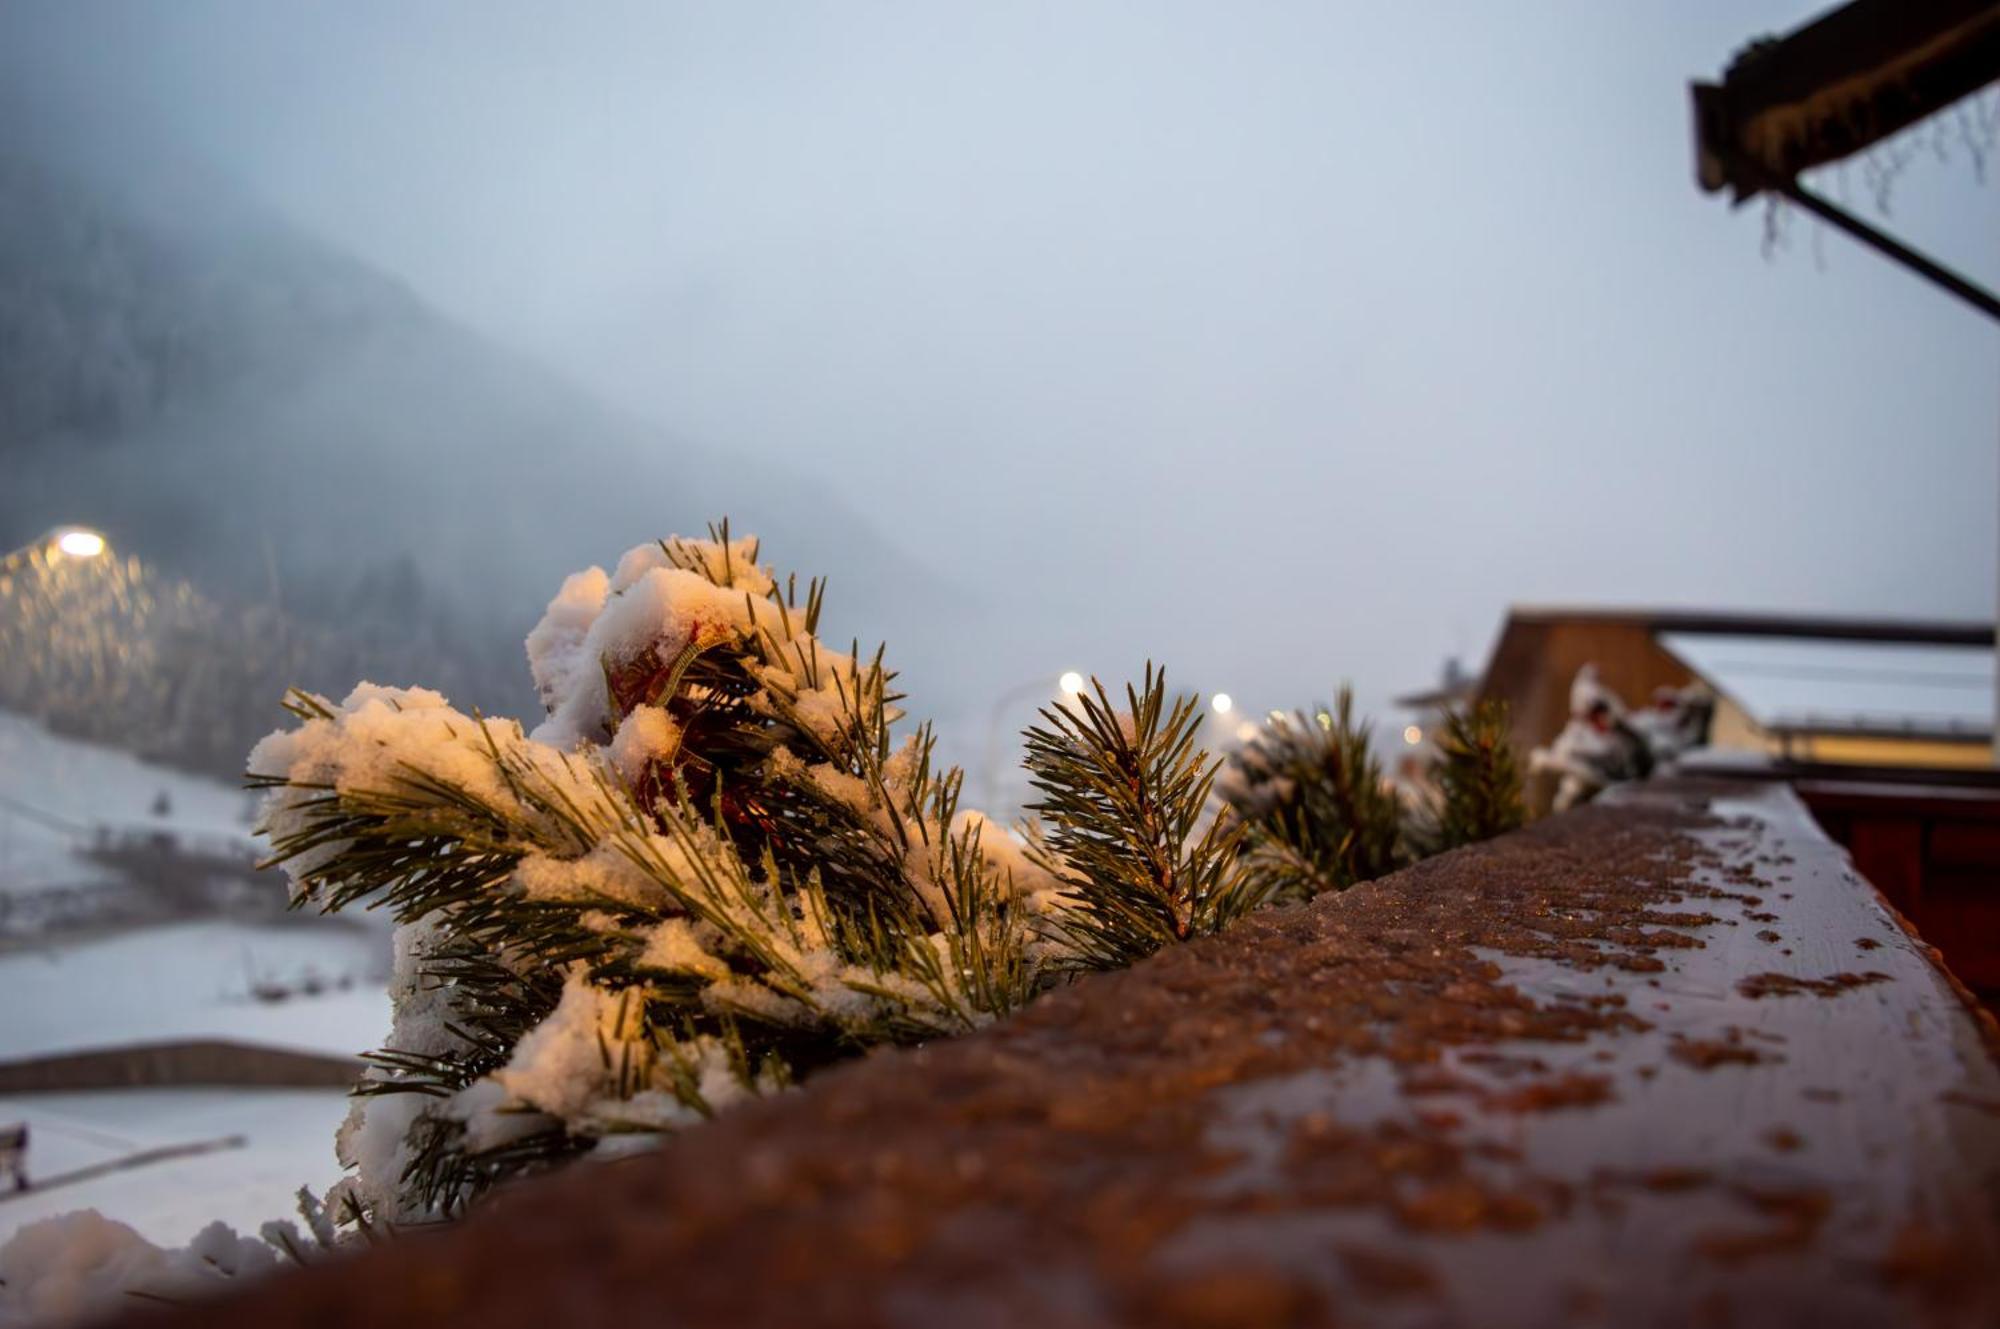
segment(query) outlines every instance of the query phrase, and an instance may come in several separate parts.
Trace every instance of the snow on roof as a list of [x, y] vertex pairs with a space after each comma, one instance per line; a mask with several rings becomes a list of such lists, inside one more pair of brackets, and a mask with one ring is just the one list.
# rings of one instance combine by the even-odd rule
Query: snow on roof
[[1991, 736], [1995, 704], [1995, 667], [1992, 647], [1849, 641], [1668, 632], [1660, 635], [1659, 642], [1723, 695], [1740, 705], [1755, 723], [1770, 731], [1855, 732], [1977, 739]]

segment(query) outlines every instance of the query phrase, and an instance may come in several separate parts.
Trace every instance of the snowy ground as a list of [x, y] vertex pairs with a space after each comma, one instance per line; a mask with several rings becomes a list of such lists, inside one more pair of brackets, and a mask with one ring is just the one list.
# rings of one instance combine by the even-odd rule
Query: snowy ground
[[207, 1223], [219, 1219], [248, 1234], [270, 1218], [296, 1218], [295, 1195], [302, 1183], [321, 1193], [340, 1173], [332, 1154], [333, 1135], [348, 1106], [341, 1090], [231, 1089], [154, 1089], [30, 1095], [0, 1100], [0, 1121], [29, 1124], [31, 1177], [40, 1185], [70, 1171], [157, 1147], [244, 1136], [243, 1146], [112, 1172], [81, 1182], [11, 1194], [0, 1188], [0, 1246], [24, 1224], [74, 1210], [93, 1207], [162, 1245], [182, 1245]]
[[93, 886], [116, 880], [115, 874], [79, 856], [76, 850], [96, 832], [166, 831], [194, 847], [240, 846], [247, 857], [255, 854], [249, 833], [255, 805], [249, 792], [228, 784], [152, 765], [115, 749], [55, 736], [28, 717], [0, 710], [0, 893], [23, 894], [56, 888]]
[[[150, 889], [149, 880], [121, 874], [81, 852], [104, 835], [165, 832], [187, 849], [250, 860], [252, 796], [228, 784], [149, 765], [117, 750], [56, 737], [31, 720], [0, 710], [0, 894], [17, 906], [32, 899], [82, 900], [84, 911], [56, 930], [9, 928], [0, 948], [0, 1061], [132, 1043], [211, 1038], [350, 1055], [378, 1046], [389, 1026], [387, 928], [301, 915], [265, 923], [203, 917], [132, 927], [129, 912], [90, 913], [92, 899], [129, 899]], [[92, 1207], [163, 1244], [180, 1245], [216, 1218], [252, 1233], [266, 1219], [295, 1216], [295, 1193], [302, 1183], [322, 1192], [338, 1175], [331, 1142], [348, 1104], [344, 1091], [190, 1088], [23, 1095], [0, 1100], [0, 1125], [26, 1121], [31, 1132], [27, 1164], [38, 1189], [17, 1196], [0, 1185], [0, 1245], [26, 1222]], [[244, 1145], [39, 1188], [66, 1173], [155, 1148], [223, 1139], [241, 1135]], [[281, 1001], [258, 1000], [259, 989], [292, 993]]]
[[[0, 955], [0, 1060], [139, 1041], [216, 1037], [284, 1047], [351, 1054], [378, 1046], [389, 1026], [389, 1005], [381, 977], [387, 949], [382, 937], [323, 919], [272, 926], [206, 922], [149, 927], [94, 941]], [[252, 1233], [266, 1219], [293, 1216], [295, 1191], [303, 1183], [320, 1192], [339, 1175], [332, 1154], [333, 1132], [346, 1111], [345, 1091], [189, 1088], [22, 1095], [0, 1101], [0, 1124], [26, 1121], [31, 1129], [27, 1164], [38, 1185], [67, 1171], [153, 1148], [244, 1135], [245, 1146], [111, 1172], [87, 1181], [11, 1196], [0, 1190], [0, 1245], [22, 1224], [75, 1209], [95, 1208], [160, 1243], [180, 1244], [215, 1218]], [[350, 976], [352, 986], [266, 1005], [249, 996], [253, 980], [296, 981], [309, 971], [328, 979]]]
[[[281, 1047], [352, 1054], [378, 1046], [389, 1026], [390, 1008], [384, 985], [389, 951], [384, 934], [333, 920], [307, 917], [264, 927], [212, 920], [142, 928], [97, 940], [0, 953], [0, 1060], [136, 1042], [214, 1037]], [[297, 995], [277, 1003], [262, 1003], [251, 996], [252, 984], [269, 981], [295, 988], [315, 974], [327, 990], [320, 996]]]

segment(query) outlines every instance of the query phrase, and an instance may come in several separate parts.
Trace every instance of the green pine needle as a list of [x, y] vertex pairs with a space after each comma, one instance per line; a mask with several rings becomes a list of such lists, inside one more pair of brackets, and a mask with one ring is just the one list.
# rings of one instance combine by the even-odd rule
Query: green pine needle
[[1219, 764], [1193, 744], [1200, 719], [1198, 699], [1183, 695], [1167, 703], [1165, 674], [1148, 664], [1142, 688], [1125, 688], [1125, 708], [1119, 711], [1097, 679], [1069, 705], [1042, 709], [1044, 724], [1025, 731], [1026, 764], [1040, 798], [1028, 808], [1043, 819], [1042, 864], [1063, 883], [1071, 909], [1053, 924], [1082, 968], [1120, 968], [1173, 943], [1213, 933], [1266, 900], [1267, 889], [1237, 858], [1243, 829], [1210, 815], [1209, 794]]

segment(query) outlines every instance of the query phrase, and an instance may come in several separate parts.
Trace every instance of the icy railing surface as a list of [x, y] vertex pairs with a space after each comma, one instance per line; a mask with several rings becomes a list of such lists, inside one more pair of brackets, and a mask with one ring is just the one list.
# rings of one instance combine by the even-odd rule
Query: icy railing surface
[[450, 1232], [419, 1234], [147, 1324], [374, 1323], [495, 1326], [640, 1319], [696, 1324], [1262, 1324], [1991, 1323], [2000, 1318], [2000, 1219], [1989, 1200], [2000, 1157], [2000, 1079], [1994, 1026], [1782, 787], [1665, 780], [1335, 897], [1252, 917], [1227, 934], [1067, 988], [982, 1034], [843, 1068], [642, 1155], [521, 1186]]

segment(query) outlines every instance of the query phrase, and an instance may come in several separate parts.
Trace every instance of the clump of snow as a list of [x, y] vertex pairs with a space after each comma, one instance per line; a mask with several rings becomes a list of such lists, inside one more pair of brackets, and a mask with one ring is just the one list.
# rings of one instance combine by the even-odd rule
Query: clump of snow
[[757, 560], [759, 542], [753, 535], [725, 543], [712, 540], [673, 538], [665, 542], [653, 542], [630, 549], [619, 560], [611, 583], [613, 592], [624, 590], [653, 569], [669, 569], [678, 566], [668, 551], [678, 555], [681, 563], [696, 563], [701, 574], [714, 585], [748, 593], [759, 598], [768, 598], [776, 588], [775, 578]]
[[694, 929], [685, 919], [671, 918], [646, 930], [646, 945], [635, 962], [641, 967], [672, 973], [684, 973], [719, 982], [729, 978], [729, 966], [705, 948], [697, 937]]
[[805, 769], [805, 782], [830, 800], [860, 810], [874, 811], [877, 803], [874, 793], [865, 780], [838, 769], [829, 763], [818, 763]]
[[387, 1045], [400, 1051], [426, 1056], [440, 1055], [456, 1047], [458, 1040], [447, 1031], [451, 1015], [449, 985], [427, 971], [434, 947], [445, 938], [435, 918], [423, 918], [398, 927], [394, 934], [392, 967], [388, 988], [393, 1014]]
[[604, 1093], [614, 1068], [606, 1048], [635, 1042], [641, 1032], [637, 1020], [643, 1008], [630, 991], [614, 994], [592, 984], [581, 970], [567, 979], [556, 1011], [518, 1042], [506, 1066], [490, 1077], [518, 1102], [567, 1120], [581, 1119]]
[[1570, 719], [1549, 746], [1532, 749], [1529, 760], [1530, 772], [1553, 774], [1559, 778], [1553, 801], [1554, 810], [1562, 811], [1588, 800], [1610, 784], [1647, 775], [1654, 761], [1647, 739], [1630, 722], [1625, 704], [1618, 694], [1603, 683], [1594, 664], [1585, 663], [1572, 681]]
[[527, 1109], [516, 1109], [514, 1100], [497, 1080], [489, 1077], [475, 1082], [453, 1096], [448, 1109], [449, 1115], [465, 1127], [464, 1141], [467, 1149], [476, 1153], [504, 1147], [537, 1130], [548, 1122], [546, 1117]]
[[[712, 1110], [776, 1086], [766, 1082], [745, 1084], [718, 1039], [688, 1039], [662, 1051], [646, 1029], [644, 996], [633, 988], [615, 992], [596, 986], [580, 967], [567, 978], [557, 1009], [517, 1043], [507, 1065], [455, 1095], [447, 1112], [465, 1125], [467, 1145], [476, 1151], [502, 1146], [556, 1118], [575, 1136], [596, 1137], [640, 1131], [658, 1132], [695, 1124]], [[673, 1088], [677, 1078], [694, 1082], [693, 1102]], [[768, 990], [758, 989], [756, 1000], [773, 999]]]
[[612, 766], [629, 783], [637, 785], [651, 763], [668, 763], [680, 746], [682, 732], [662, 706], [642, 705], [634, 708], [619, 726], [611, 742], [608, 755]]
[[[644, 663], [665, 664], [689, 649], [701, 650], [759, 629], [783, 632], [783, 613], [767, 595], [771, 582], [764, 574], [731, 586], [718, 585], [696, 572], [672, 566], [649, 566], [627, 584], [621, 578], [643, 546], [621, 563], [621, 574], [573, 650], [556, 652], [539, 668], [537, 678], [550, 717], [532, 733], [535, 740], [563, 749], [602, 741], [617, 728], [604, 672]], [[573, 629], [581, 616], [579, 607], [559, 597], [549, 611], [561, 619], [559, 627], [546, 616], [529, 640], [550, 640]]]
[[0, 1250], [0, 1325], [58, 1326], [96, 1319], [133, 1304], [134, 1298], [182, 1299], [222, 1290], [234, 1279], [254, 1276], [275, 1267], [278, 1256], [260, 1239], [241, 1236], [219, 1221], [205, 1228], [184, 1248], [165, 1248], [152, 1244], [130, 1227], [89, 1209], [48, 1218], [21, 1228]]
[[659, 881], [635, 865], [630, 856], [614, 845], [599, 845], [580, 857], [562, 858], [534, 852], [524, 857], [516, 867], [511, 878], [527, 898], [545, 902], [617, 904], [632, 909], [663, 911], [674, 908], [669, 894]]
[[439, 779], [463, 783], [477, 796], [500, 805], [512, 805], [512, 796], [476, 744], [481, 723], [453, 709], [442, 695], [429, 689], [384, 687], [364, 682], [355, 687], [330, 718], [313, 718], [295, 729], [275, 731], [253, 747], [248, 766], [251, 776], [283, 778], [302, 785], [323, 784], [342, 791], [387, 787], [413, 770]]
[[[362, 682], [328, 717], [313, 717], [293, 729], [276, 731], [259, 742], [249, 755], [248, 772], [253, 777], [287, 782], [267, 793], [259, 829], [277, 846], [310, 829], [312, 807], [328, 788], [339, 793], [377, 793], [424, 781], [456, 787], [505, 816], [527, 819], [534, 815], [520, 800], [491, 755], [494, 748], [515, 752], [526, 743], [512, 721], [480, 721], [454, 710], [439, 693], [423, 688], [390, 688]], [[285, 868], [302, 893], [314, 872], [339, 858], [351, 841], [330, 840], [288, 860]]]
[[610, 584], [601, 568], [594, 567], [568, 577], [525, 642], [532, 677], [545, 708], [552, 711], [560, 699], [573, 693], [596, 669], [596, 663], [583, 649], [588, 631], [610, 592]]
[[351, 1206], [391, 1221], [426, 1217], [422, 1209], [410, 1202], [403, 1192], [402, 1179], [414, 1156], [412, 1132], [431, 1100], [418, 1093], [386, 1093], [355, 1096], [347, 1118], [335, 1135], [335, 1157], [349, 1173], [329, 1191], [328, 1202], [337, 1214], [346, 1214]]

